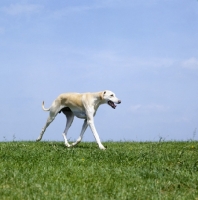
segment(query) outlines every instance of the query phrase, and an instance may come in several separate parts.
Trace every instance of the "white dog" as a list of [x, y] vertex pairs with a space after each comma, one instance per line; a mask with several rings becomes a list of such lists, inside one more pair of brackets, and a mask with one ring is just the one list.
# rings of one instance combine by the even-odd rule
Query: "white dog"
[[[65, 141], [65, 145], [68, 147], [74, 146], [81, 142], [84, 133], [88, 125], [89, 125], [97, 142], [100, 149], [105, 149], [101, 142], [95, 127], [94, 124], [94, 117], [99, 106], [106, 103], [115, 109], [116, 107], [115, 103], [120, 104], [121, 102], [115, 95], [113, 92], [107, 90], [105, 91], [93, 93], [65, 93], [58, 96], [54, 101], [49, 109], [44, 108], [44, 103], [43, 101], [42, 107], [44, 111], [50, 111], [49, 116], [45, 125], [43, 128], [41, 133], [37, 140], [38, 141], [40, 141], [46, 129], [53, 120], [55, 119], [56, 115], [62, 111], [66, 116], [67, 120], [66, 126], [63, 135]], [[85, 119], [82, 128], [80, 135], [76, 142], [75, 142], [70, 145], [68, 142], [67, 138], [67, 134], [68, 130], [72, 123], [75, 116], [79, 118]]]

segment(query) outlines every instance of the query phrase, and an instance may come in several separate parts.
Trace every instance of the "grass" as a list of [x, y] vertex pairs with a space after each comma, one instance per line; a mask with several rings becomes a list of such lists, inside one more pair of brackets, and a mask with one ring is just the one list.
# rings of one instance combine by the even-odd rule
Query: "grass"
[[100, 151], [95, 143], [82, 143], [75, 148], [67, 149], [62, 142], [0, 142], [0, 195], [1, 199], [37, 199], [55, 199], [59, 200], [64, 199], [87, 199], [102, 200], [117, 199], [121, 200], [128, 199], [198, 199], [198, 143], [194, 141], [189, 142], [113, 142], [107, 142], [103, 144], [108, 147], [106, 151]]

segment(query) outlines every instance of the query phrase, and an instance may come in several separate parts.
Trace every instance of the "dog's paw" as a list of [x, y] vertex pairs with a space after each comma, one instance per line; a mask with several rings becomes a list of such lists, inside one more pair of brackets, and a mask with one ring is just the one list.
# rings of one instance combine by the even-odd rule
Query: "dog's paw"
[[68, 149], [69, 148], [73, 146], [67, 143], [65, 143], [65, 145]]
[[36, 139], [36, 142], [38, 142], [42, 139], [40, 137]]
[[99, 147], [101, 150], [105, 150], [107, 149], [103, 146], [99, 146]]

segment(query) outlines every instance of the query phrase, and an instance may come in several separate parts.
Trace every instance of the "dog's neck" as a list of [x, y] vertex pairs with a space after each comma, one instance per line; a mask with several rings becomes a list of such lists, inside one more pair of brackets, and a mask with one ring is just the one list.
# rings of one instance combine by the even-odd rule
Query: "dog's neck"
[[95, 109], [97, 110], [100, 105], [105, 103], [104, 99], [103, 98], [103, 91], [101, 92], [93, 93], [94, 95], [94, 101]]

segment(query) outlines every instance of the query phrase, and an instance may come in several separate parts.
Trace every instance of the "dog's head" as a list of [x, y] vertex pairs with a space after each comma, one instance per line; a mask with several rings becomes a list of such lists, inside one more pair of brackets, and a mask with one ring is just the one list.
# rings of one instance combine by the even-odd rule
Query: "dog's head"
[[113, 92], [108, 90], [106, 90], [102, 92], [102, 98], [103, 102], [108, 104], [109, 105], [114, 109], [116, 108], [116, 105], [114, 104], [119, 104], [121, 103], [121, 99], [120, 101]]

